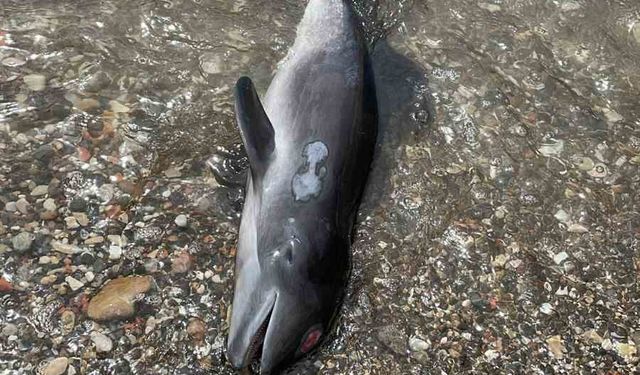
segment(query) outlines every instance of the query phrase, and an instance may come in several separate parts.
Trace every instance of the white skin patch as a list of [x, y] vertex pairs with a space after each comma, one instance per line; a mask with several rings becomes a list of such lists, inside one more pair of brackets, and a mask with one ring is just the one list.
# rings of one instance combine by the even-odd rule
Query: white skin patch
[[306, 145], [301, 155], [306, 159], [304, 163], [299, 169], [292, 179], [292, 190], [295, 200], [305, 202], [320, 195], [322, 188], [323, 179], [326, 174], [326, 168], [324, 165], [328, 156], [328, 148], [322, 141], [316, 141]]

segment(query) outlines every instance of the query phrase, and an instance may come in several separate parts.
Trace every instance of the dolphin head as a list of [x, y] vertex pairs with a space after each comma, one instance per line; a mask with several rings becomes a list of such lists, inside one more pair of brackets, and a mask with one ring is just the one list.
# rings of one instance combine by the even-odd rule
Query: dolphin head
[[227, 352], [227, 356], [234, 367], [241, 369], [249, 366], [259, 359], [260, 374], [273, 373], [314, 349], [326, 337], [342, 297], [349, 266], [348, 244], [323, 219], [307, 217], [302, 219], [305, 225], [298, 225], [293, 218], [281, 220], [272, 218], [252, 223], [257, 230], [249, 230], [241, 224], [236, 265], [236, 281]]

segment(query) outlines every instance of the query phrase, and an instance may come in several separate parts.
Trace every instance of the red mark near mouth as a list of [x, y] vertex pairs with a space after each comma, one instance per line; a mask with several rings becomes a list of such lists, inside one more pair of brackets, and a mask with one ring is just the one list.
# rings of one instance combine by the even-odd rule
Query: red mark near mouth
[[307, 353], [316, 346], [316, 345], [319, 341], [322, 335], [322, 331], [319, 329], [314, 329], [308, 333], [302, 344], [299, 350], [303, 353]]

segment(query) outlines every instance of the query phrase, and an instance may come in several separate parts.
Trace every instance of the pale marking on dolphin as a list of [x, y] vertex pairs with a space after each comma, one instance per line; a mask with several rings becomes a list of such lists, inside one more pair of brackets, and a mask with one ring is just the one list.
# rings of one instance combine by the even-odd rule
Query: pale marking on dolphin
[[306, 159], [292, 179], [292, 190], [295, 201], [307, 202], [310, 200], [319, 196], [322, 190], [323, 179], [326, 174], [326, 168], [324, 165], [328, 156], [329, 151], [326, 145], [320, 141], [316, 141], [308, 144], [303, 148], [302, 156]]

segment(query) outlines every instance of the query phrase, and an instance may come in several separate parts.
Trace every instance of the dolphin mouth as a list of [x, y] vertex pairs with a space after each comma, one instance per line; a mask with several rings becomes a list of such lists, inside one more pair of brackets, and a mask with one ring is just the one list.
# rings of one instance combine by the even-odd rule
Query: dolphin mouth
[[252, 339], [246, 354], [244, 362], [250, 367], [255, 369], [259, 369], [260, 367], [264, 343], [274, 307], [276, 298], [275, 297], [272, 303], [264, 320], [254, 335]]
[[275, 306], [277, 293], [272, 293], [262, 304], [258, 311], [253, 313], [245, 312], [242, 316], [241, 321], [236, 322], [235, 331], [232, 325], [227, 348], [227, 357], [232, 366], [238, 370], [247, 370], [251, 373], [259, 373], [261, 362], [261, 355], [269, 326]]

